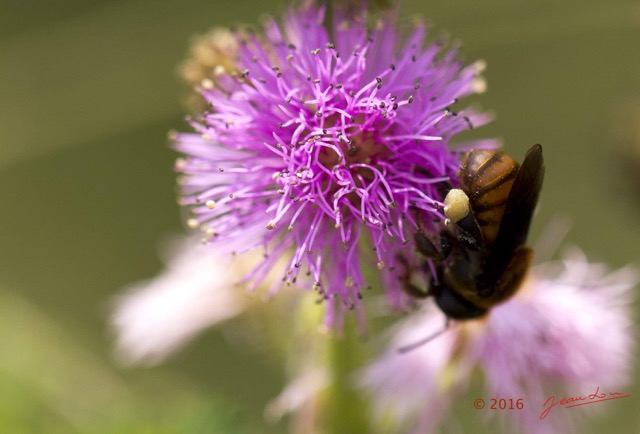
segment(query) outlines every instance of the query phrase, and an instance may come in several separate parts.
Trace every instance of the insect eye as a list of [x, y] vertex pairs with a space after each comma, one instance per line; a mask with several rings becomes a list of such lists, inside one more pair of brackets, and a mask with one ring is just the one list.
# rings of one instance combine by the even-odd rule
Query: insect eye
[[452, 222], [454, 223], [466, 217], [470, 211], [469, 198], [466, 193], [460, 189], [451, 189], [448, 193], [444, 200], [445, 206], [443, 211], [448, 221], [446, 223]]

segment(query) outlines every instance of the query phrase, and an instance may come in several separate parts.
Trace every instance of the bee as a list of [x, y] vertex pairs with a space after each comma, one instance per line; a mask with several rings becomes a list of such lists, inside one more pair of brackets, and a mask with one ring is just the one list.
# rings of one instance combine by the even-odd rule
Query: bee
[[[537, 203], [544, 176], [544, 163], [541, 145], [534, 145], [527, 152], [521, 165], [503, 152], [483, 149], [471, 150], [464, 156], [458, 176], [460, 189], [450, 189], [445, 200], [444, 214], [447, 219], [438, 244], [420, 228], [415, 235], [416, 250], [435, 263], [435, 272], [428, 290], [422, 291], [409, 282], [409, 272], [400, 277], [409, 296], [421, 298], [433, 296], [436, 304], [447, 317], [446, 330], [450, 320], [467, 320], [479, 318], [487, 314], [492, 307], [507, 300], [517, 292], [530, 266], [533, 254], [532, 250], [525, 245], [533, 213]], [[437, 335], [400, 349], [404, 352], [421, 345]]]

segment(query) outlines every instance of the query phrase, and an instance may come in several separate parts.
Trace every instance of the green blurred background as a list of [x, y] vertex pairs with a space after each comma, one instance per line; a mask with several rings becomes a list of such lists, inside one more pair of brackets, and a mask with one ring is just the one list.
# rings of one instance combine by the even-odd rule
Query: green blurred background
[[[113, 297], [127, 283], [150, 277], [163, 269], [156, 252], [163, 237], [184, 231], [175, 199], [173, 163], [176, 156], [165, 144], [169, 129], [185, 129], [183, 94], [175, 69], [186, 54], [190, 36], [216, 26], [258, 21], [265, 12], [283, 10], [282, 1], [150, 0], [31, 0], [22, 2], [2, 0], [0, 4], [0, 344], [0, 433], [116, 433], [230, 432], [228, 427], [242, 425], [247, 432], [283, 432], [287, 424], [267, 425], [261, 419], [266, 402], [278, 393], [285, 380], [283, 371], [264, 353], [229, 344], [218, 331], [208, 332], [176, 357], [157, 368], [123, 370], [113, 361], [107, 319]], [[533, 142], [545, 145], [547, 173], [541, 207], [531, 235], [534, 239], [555, 216], [568, 217], [573, 225], [567, 241], [581, 246], [590, 258], [616, 267], [639, 262], [640, 214], [640, 3], [635, 1], [559, 1], [459, 0], [432, 2], [404, 1], [402, 16], [420, 14], [433, 23], [436, 35], [446, 30], [453, 39], [462, 41], [467, 60], [486, 59], [488, 92], [473, 100], [496, 113], [498, 120], [475, 136], [499, 136], [518, 159]], [[611, 404], [604, 418], [598, 419], [583, 432], [639, 432], [639, 381], [627, 390], [634, 397]], [[471, 404], [461, 401], [456, 410], [465, 431], [482, 432]]]

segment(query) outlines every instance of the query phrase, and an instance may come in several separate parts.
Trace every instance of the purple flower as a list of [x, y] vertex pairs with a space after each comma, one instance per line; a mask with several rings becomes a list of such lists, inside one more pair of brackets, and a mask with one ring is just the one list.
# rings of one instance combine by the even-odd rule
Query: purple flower
[[[235, 65], [240, 73], [220, 75], [203, 83], [202, 94], [210, 109], [190, 122], [197, 133], [178, 133], [172, 136], [175, 148], [186, 156], [177, 162], [182, 193], [181, 203], [190, 207], [189, 227], [202, 229], [205, 243], [234, 245], [238, 254], [257, 248], [263, 248], [265, 259], [247, 278], [255, 283], [260, 282], [282, 256], [287, 257], [281, 280], [290, 285], [303, 278], [307, 287], [315, 289], [328, 304], [327, 324], [339, 323], [343, 311], [359, 307], [363, 289], [368, 287], [361, 266], [367, 259], [379, 269], [391, 269], [397, 251], [413, 252], [412, 238], [419, 223], [427, 230], [437, 231], [435, 222], [442, 218], [440, 183], [456, 179], [460, 153], [469, 148], [496, 146], [491, 140], [452, 147], [450, 142], [457, 133], [488, 123], [490, 116], [463, 109], [457, 113], [449, 109], [457, 100], [482, 89], [481, 62], [465, 67], [454, 49], [446, 51], [440, 43], [425, 45], [425, 25], [419, 25], [404, 43], [392, 25], [380, 20], [372, 29], [366, 27], [367, 16], [347, 16], [336, 11], [329, 31], [323, 24], [325, 9], [311, 6], [290, 10], [281, 25], [269, 19], [262, 34], [236, 33], [240, 44]], [[403, 296], [397, 279], [386, 272], [384, 287], [394, 305], [402, 304]]]
[[[557, 404], [564, 398], [583, 398], [582, 403], [592, 394], [623, 392], [630, 376], [633, 345], [628, 293], [637, 281], [637, 274], [629, 268], [608, 274], [603, 266], [589, 263], [579, 254], [565, 259], [562, 264], [553, 263], [535, 267], [519, 293], [508, 301], [492, 309], [486, 319], [459, 323], [427, 344], [405, 354], [397, 353], [398, 348], [416, 341], [441, 327], [444, 320], [443, 314], [433, 309], [417, 314], [401, 326], [394, 339], [394, 345], [384, 356], [367, 368], [361, 380], [372, 394], [377, 414], [410, 432], [429, 433], [441, 422], [450, 403], [469, 383], [472, 370], [478, 368], [484, 375], [485, 389], [481, 397], [489, 407], [492, 398], [510, 400], [516, 408], [520, 399], [523, 407], [507, 411], [492, 412], [485, 408], [485, 416], [500, 414], [510, 419], [511, 428], [507, 432], [542, 433], [571, 433], [573, 415], [582, 407], [566, 409]], [[472, 407], [475, 397], [469, 397], [468, 405]]]

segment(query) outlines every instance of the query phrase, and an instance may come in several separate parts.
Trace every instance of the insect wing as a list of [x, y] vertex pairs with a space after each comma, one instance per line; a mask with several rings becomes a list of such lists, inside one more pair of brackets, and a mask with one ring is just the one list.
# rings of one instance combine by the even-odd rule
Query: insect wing
[[516, 248], [525, 244], [531, 221], [539, 196], [543, 181], [545, 169], [541, 146], [537, 144], [529, 149], [519, 169], [508, 197], [503, 218], [490, 256], [487, 261], [488, 267], [483, 273], [482, 280], [488, 284], [495, 283], [509, 263]]

